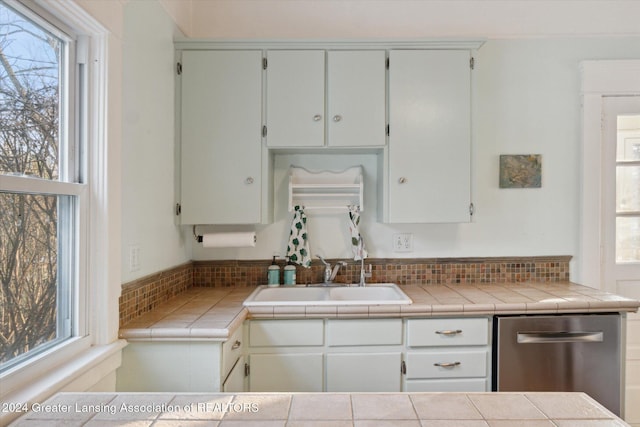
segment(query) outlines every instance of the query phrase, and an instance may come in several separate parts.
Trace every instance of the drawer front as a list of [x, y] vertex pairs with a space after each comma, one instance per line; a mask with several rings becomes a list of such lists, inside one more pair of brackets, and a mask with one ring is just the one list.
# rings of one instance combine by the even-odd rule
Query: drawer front
[[467, 378], [463, 379], [426, 380], [408, 380], [405, 384], [405, 392], [483, 392], [490, 391], [488, 387], [488, 381], [483, 378]]
[[242, 324], [229, 338], [229, 339], [222, 344], [222, 377], [224, 380], [238, 359], [242, 354], [244, 345], [242, 337]]
[[324, 324], [322, 319], [309, 319], [307, 320], [256, 320], [250, 321], [249, 328], [249, 342], [251, 347], [280, 346], [319, 346], [324, 344]]
[[484, 350], [474, 350], [472, 351], [449, 351], [419, 352], [408, 352], [406, 359], [406, 379], [414, 379], [445, 378], [461, 378], [486, 377], [487, 371], [488, 351]]
[[402, 344], [402, 319], [351, 319], [347, 320], [333, 319], [328, 321], [328, 346], [349, 346], [372, 345], [398, 345]]
[[411, 319], [407, 321], [407, 344], [409, 347], [434, 346], [456, 346], [487, 345], [489, 340], [489, 320], [485, 318], [443, 318], [441, 319]]

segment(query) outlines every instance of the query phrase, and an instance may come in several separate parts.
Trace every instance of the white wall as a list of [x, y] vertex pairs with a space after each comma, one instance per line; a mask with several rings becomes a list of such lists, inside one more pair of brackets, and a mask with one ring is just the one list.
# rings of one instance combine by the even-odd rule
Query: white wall
[[[174, 152], [174, 108], [175, 66], [173, 42], [174, 35], [179, 34], [176, 26], [161, 4], [155, 1], [136, 1], [126, 3], [124, 8], [123, 85], [122, 204], [122, 283], [186, 262], [190, 259], [190, 246], [185, 244], [184, 233], [174, 222], [173, 212], [175, 171]], [[132, 269], [130, 263], [131, 252], [138, 248], [139, 267]]]
[[[611, 58], [640, 58], [640, 38], [592, 37], [547, 38], [488, 40], [477, 54], [474, 99], [474, 137], [472, 161], [473, 201], [477, 211], [471, 224], [387, 225], [376, 222], [375, 208], [369, 204], [376, 198], [370, 186], [375, 186], [375, 162], [363, 155], [368, 180], [365, 191], [366, 209], [362, 219], [363, 230], [371, 257], [433, 257], [577, 255], [578, 242], [580, 130], [579, 61], [586, 59]], [[301, 163], [279, 155], [276, 159], [276, 204], [274, 225], [258, 227], [258, 246], [252, 249], [230, 250], [205, 250], [196, 246], [194, 254], [195, 259], [269, 258], [275, 250], [283, 255], [291, 215], [282, 208], [286, 202], [280, 180], [289, 163]], [[542, 154], [542, 189], [498, 189], [498, 159], [500, 154]], [[349, 249], [346, 243], [346, 222], [338, 226], [335, 217], [309, 215], [311, 251], [331, 257], [349, 257]], [[392, 235], [397, 232], [414, 232], [414, 253], [393, 253], [391, 247]], [[357, 155], [348, 160], [337, 157], [329, 157], [321, 161], [315, 156], [306, 156], [310, 165], [332, 169], [361, 163]]]
[[[635, 17], [640, 11], [640, 3], [614, 0], [581, 2], [579, 9], [573, 1], [492, 1], [356, 1], [310, 0], [302, 2], [226, 0], [189, 2], [163, 1], [126, 2], [124, 100], [122, 275], [125, 282], [191, 259], [262, 259], [284, 253], [291, 214], [285, 210], [284, 177], [290, 162], [316, 168], [336, 169], [362, 163], [367, 177], [362, 228], [372, 257], [428, 257], [578, 255], [579, 173], [580, 141], [579, 60], [605, 58], [640, 58], [640, 36]], [[377, 222], [376, 210], [377, 161], [375, 156], [276, 156], [276, 207], [273, 225], [249, 227], [258, 231], [258, 246], [250, 249], [204, 250], [190, 239], [190, 229], [174, 227], [172, 214], [173, 128], [173, 90], [172, 53], [169, 44], [176, 29], [171, 16], [190, 37], [323, 39], [356, 38], [490, 37], [477, 54], [474, 97], [473, 196], [476, 212], [472, 223], [457, 225], [387, 225]], [[499, 154], [543, 154], [543, 185], [541, 189], [507, 190], [497, 188]], [[311, 251], [331, 257], [349, 257], [345, 215], [310, 214]], [[414, 252], [394, 253], [391, 248], [392, 234], [399, 232], [414, 233]], [[131, 245], [140, 247], [140, 270], [129, 271], [129, 251]], [[247, 227], [200, 227], [200, 231], [239, 229]]]
[[474, 37], [480, 36], [496, 38], [548, 35], [639, 35], [637, 18], [640, 14], [640, 2], [624, 0], [377, 0], [306, 0], [302, 1], [280, 0], [196, 0], [191, 2], [193, 7], [191, 37], [239, 38], [338, 38]]

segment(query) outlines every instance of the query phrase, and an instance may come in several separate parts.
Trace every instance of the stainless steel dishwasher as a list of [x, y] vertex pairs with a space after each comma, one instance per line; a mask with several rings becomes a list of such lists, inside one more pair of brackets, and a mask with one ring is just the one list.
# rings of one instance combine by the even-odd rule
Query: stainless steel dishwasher
[[494, 316], [492, 390], [497, 391], [580, 391], [588, 394], [617, 415], [621, 416], [623, 400], [621, 318], [620, 314], [581, 314], [577, 315]]

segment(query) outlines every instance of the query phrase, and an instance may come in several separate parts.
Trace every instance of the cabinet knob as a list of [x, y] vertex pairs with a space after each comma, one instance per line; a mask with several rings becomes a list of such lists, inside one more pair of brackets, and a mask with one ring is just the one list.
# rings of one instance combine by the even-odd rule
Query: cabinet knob
[[313, 115], [313, 120], [317, 122], [321, 120], [322, 119], [322, 115], [318, 114], [314, 116]]
[[254, 178], [252, 177], [247, 177], [245, 180], [245, 184], [253, 184], [254, 182]]
[[336, 115], [333, 117], [333, 121], [336, 122], [340, 122], [342, 120], [342, 116], [340, 115]]
[[407, 178], [405, 177], [400, 177], [398, 180], [399, 183], [402, 184], [406, 183], [407, 182]]

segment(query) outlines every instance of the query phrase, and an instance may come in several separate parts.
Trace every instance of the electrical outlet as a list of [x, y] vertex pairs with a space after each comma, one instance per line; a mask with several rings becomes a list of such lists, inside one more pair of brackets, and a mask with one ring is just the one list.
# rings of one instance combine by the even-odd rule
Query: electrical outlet
[[413, 252], [413, 233], [397, 233], [393, 235], [393, 252]]
[[131, 272], [138, 271], [140, 268], [140, 249], [139, 245], [130, 245], [129, 248], [129, 271]]

